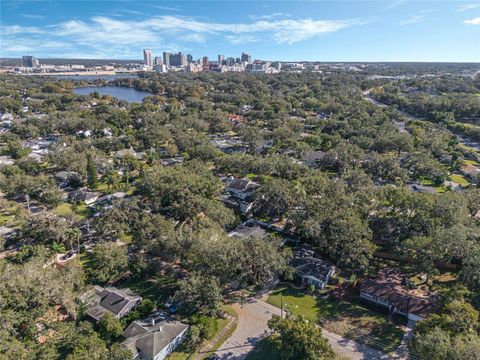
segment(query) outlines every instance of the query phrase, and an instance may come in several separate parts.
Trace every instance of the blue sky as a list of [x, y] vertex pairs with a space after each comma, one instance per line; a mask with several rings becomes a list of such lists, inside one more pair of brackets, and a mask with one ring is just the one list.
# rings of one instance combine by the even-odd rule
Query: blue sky
[[480, 1], [420, 1], [416, 0], [334, 1], [174, 1], [47, 1], [0, 0], [0, 57], [19, 57], [26, 54], [42, 57], [129, 59], [141, 59], [144, 47], [152, 49], [155, 57], [163, 51], [180, 51], [192, 54], [196, 59], [205, 55], [214, 58], [219, 54], [236, 57], [243, 51], [250, 53], [254, 59], [276, 60], [361, 61], [456, 61], [480, 62]]

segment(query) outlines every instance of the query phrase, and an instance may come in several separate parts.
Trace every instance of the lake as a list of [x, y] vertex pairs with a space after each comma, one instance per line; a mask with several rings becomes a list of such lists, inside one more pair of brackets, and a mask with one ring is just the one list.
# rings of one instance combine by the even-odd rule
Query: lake
[[88, 95], [96, 91], [101, 95], [109, 95], [116, 98], [130, 102], [142, 102], [145, 97], [153, 95], [153, 94], [149, 92], [136, 90], [132, 88], [125, 87], [111, 86], [93, 86], [87, 87], [74, 88], [73, 92], [78, 95]]

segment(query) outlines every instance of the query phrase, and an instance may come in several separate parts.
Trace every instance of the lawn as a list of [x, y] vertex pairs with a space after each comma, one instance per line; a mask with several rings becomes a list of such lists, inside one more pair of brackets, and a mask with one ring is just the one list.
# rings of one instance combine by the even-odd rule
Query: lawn
[[132, 290], [144, 298], [147, 298], [153, 301], [158, 305], [161, 305], [166, 302], [169, 297], [177, 290], [177, 281], [175, 278], [159, 273], [158, 273], [150, 277], [139, 280], [137, 279], [133, 279], [126, 281], [121, 287], [133, 289]]
[[477, 161], [468, 159], [466, 159], [465, 161], [464, 159], [464, 164], [476, 166], [480, 166], [480, 165]]
[[470, 184], [462, 175], [456, 174], [452, 174], [450, 178], [452, 179], [450, 180], [456, 183], [457, 183], [463, 187], [466, 187], [470, 185]]
[[[181, 345], [166, 359], [171, 360], [185, 360], [191, 358], [195, 358], [195, 356], [199, 356], [197, 352], [200, 349], [204, 346], [206, 342], [205, 342], [193, 353], [188, 352], [185, 347], [186, 346]], [[206, 359], [214, 353], [230, 336], [236, 328], [236, 326], [233, 326], [224, 334], [217, 340], [209, 352], [204, 353], [200, 354], [201, 359]], [[215, 333], [211, 336], [210, 340], [215, 338], [225, 327], [229, 323], [228, 319], [220, 318], [215, 318]], [[234, 310], [229, 305], [225, 305], [221, 308], [228, 314], [236, 317], [237, 316]]]
[[361, 342], [365, 342], [388, 353], [394, 350], [400, 343], [403, 336], [403, 332], [401, 328], [390, 323], [385, 315], [371, 310], [354, 301], [350, 302], [344, 301], [326, 299], [308, 295], [301, 291], [288, 287], [282, 287], [273, 292], [266, 301], [275, 306], [280, 307], [282, 301], [286, 310], [296, 315], [302, 316], [308, 320], [322, 323], [322, 327], [330, 331], [349, 338], [353, 338]]
[[82, 220], [88, 218], [91, 214], [91, 210], [88, 206], [84, 204], [80, 204], [75, 206], [69, 203], [62, 203], [55, 207], [52, 211], [52, 213], [59, 216], [63, 216], [74, 215], [78, 218]]

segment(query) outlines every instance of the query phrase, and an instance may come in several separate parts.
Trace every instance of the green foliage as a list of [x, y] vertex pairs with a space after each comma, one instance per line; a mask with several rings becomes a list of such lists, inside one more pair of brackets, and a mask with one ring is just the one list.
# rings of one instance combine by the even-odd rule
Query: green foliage
[[102, 339], [110, 343], [116, 340], [122, 335], [123, 331], [123, 327], [121, 322], [117, 319], [110, 313], [106, 312], [102, 319], [96, 324], [97, 331]]
[[214, 277], [206, 277], [194, 274], [191, 277], [179, 283], [179, 289], [174, 296], [174, 301], [182, 312], [188, 315], [197, 314], [202, 314], [211, 316], [215, 316], [220, 313], [222, 297], [220, 285], [218, 279]]
[[88, 270], [89, 278], [96, 283], [105, 283], [113, 279], [124, 272], [127, 269], [128, 265], [127, 249], [112, 242], [95, 245], [93, 252], [89, 255]]
[[273, 343], [281, 359], [300, 359], [311, 360], [334, 359], [335, 356], [328, 341], [324, 338], [320, 329], [314, 324], [306, 321], [300, 318], [289, 318], [283, 319], [278, 316], [274, 316], [268, 323], [269, 328], [274, 332]]
[[87, 173], [87, 183], [90, 189], [96, 189], [98, 183], [96, 170], [92, 155], [89, 153], [87, 156], [87, 167], [86, 165]]

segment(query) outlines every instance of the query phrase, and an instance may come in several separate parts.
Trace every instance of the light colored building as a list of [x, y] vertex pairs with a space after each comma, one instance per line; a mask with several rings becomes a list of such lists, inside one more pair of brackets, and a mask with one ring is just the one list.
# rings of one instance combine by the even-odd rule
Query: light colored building
[[154, 66], [154, 70], [158, 73], [166, 73], [168, 72], [167, 65], [163, 64], [159, 64], [161, 65], [156, 65]]
[[152, 51], [148, 49], [144, 49], [143, 51], [144, 59], [144, 64], [148, 66], [152, 66], [153, 64], [152, 55]]
[[189, 63], [186, 68], [186, 72], [193, 73], [203, 71], [203, 66], [199, 64], [193, 63]]

